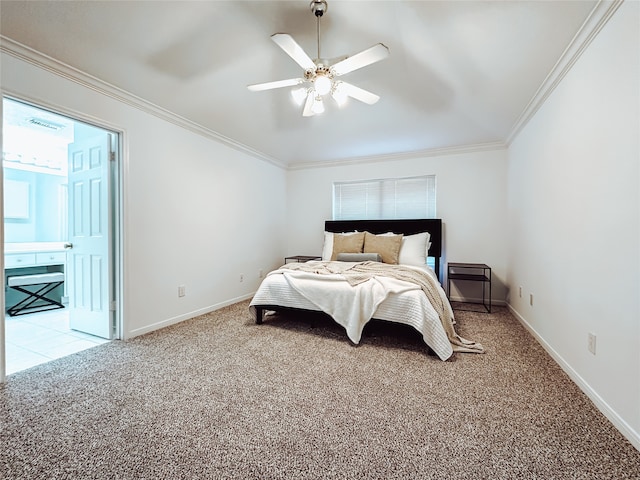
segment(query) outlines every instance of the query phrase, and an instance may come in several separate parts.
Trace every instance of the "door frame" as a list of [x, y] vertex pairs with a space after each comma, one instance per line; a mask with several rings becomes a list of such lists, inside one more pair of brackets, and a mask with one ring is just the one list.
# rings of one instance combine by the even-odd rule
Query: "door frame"
[[[126, 168], [125, 143], [127, 139], [125, 130], [108, 122], [74, 110], [6, 90], [1, 90], [0, 95], [0, 118], [3, 118], [3, 99], [7, 99], [16, 101], [69, 118], [74, 121], [82, 122], [107, 131], [113, 135], [115, 158], [110, 163], [109, 173], [110, 177], [110, 202], [112, 209], [111, 228], [112, 232], [110, 258], [111, 269], [114, 275], [109, 280], [113, 298], [109, 299], [110, 307], [114, 312], [114, 340], [122, 339], [125, 331], [124, 324], [124, 307], [123, 302], [124, 294], [124, 196], [125, 174]], [[6, 379], [6, 351], [5, 320], [0, 323], [0, 383], [4, 383]], [[4, 273], [4, 197], [0, 194], [0, 213], [3, 219], [0, 229], [0, 246], [2, 250], [0, 257], [0, 270]], [[4, 288], [0, 298], [0, 307], [4, 315], [6, 308]], [[4, 166], [0, 162], [0, 184], [4, 186]], [[2, 135], [0, 135], [0, 148], [2, 145]], [[0, 133], [2, 128], [0, 123]]]

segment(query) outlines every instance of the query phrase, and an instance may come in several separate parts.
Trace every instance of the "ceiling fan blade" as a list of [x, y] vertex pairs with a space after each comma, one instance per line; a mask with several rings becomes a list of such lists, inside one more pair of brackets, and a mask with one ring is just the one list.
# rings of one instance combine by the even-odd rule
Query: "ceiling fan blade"
[[384, 59], [389, 55], [389, 49], [383, 43], [379, 43], [361, 52], [340, 61], [331, 67], [332, 70], [336, 76], [342, 75]]
[[305, 117], [312, 116], [315, 114], [312, 109], [314, 101], [314, 96], [313, 92], [310, 92], [307, 96], [307, 97], [303, 111], [303, 116]]
[[277, 44], [299, 65], [306, 70], [311, 69], [315, 70], [316, 66], [313, 61], [290, 35], [282, 33], [276, 33], [271, 36], [271, 39]]
[[379, 96], [368, 91], [355, 86], [351, 84], [345, 82], [341, 82], [340, 85], [341, 90], [347, 95], [364, 103], [371, 105], [376, 103], [380, 98]]
[[270, 82], [257, 84], [248, 85], [248, 89], [251, 91], [260, 91], [279, 88], [290, 86], [294, 86], [303, 83], [303, 79], [296, 78], [294, 79], [289, 79]]

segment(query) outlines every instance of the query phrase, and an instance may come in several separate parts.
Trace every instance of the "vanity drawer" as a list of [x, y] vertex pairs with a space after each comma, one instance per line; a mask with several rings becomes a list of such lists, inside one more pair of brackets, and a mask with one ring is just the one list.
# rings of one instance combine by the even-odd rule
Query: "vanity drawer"
[[5, 254], [5, 268], [11, 268], [32, 266], [36, 264], [36, 253], [30, 253], [28, 254]]
[[50, 252], [48, 253], [36, 253], [36, 261], [35, 259], [37, 265], [41, 265], [64, 264], [66, 261], [66, 252]]

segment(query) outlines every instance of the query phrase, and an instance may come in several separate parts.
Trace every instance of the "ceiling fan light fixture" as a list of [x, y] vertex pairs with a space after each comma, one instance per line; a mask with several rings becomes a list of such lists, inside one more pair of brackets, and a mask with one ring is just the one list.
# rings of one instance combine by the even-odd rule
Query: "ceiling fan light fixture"
[[301, 87], [291, 91], [291, 94], [296, 104], [300, 106], [303, 104], [307, 96], [308, 92], [307, 88]]
[[318, 74], [313, 82], [314, 88], [317, 94], [322, 96], [328, 94], [332, 89], [332, 83], [331, 79], [323, 74]]
[[323, 113], [325, 109], [324, 106], [322, 99], [320, 96], [316, 96], [313, 102], [313, 104], [311, 110], [314, 114], [319, 114]]
[[346, 104], [347, 100], [348, 100], [348, 96], [343, 87], [342, 82], [335, 82], [331, 93], [332, 97], [338, 105], [341, 107]]

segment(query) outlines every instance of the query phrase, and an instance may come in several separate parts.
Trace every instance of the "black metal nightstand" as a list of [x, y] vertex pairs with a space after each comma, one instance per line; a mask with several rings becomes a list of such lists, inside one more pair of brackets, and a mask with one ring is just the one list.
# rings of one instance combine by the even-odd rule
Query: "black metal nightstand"
[[313, 260], [320, 260], [323, 258], [320, 256], [315, 256], [295, 255], [297, 256], [293, 256], [285, 257], [285, 264], [291, 262], [301, 262], [301, 263]]
[[[482, 282], [482, 304], [489, 314], [491, 311], [491, 269], [487, 264], [473, 263], [447, 263], [447, 294], [450, 299], [451, 285], [451, 281], [461, 281]], [[488, 284], [488, 305], [486, 298], [486, 287]], [[473, 303], [471, 302], [463, 302], [466, 303]]]

